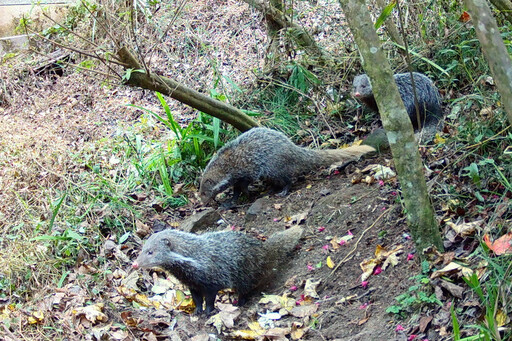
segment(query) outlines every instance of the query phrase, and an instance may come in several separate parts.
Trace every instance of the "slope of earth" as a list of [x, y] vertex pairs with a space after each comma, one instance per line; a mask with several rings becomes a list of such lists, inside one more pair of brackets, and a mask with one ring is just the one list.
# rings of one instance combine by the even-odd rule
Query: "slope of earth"
[[[273, 196], [260, 199], [251, 207], [258, 206], [260, 210], [254, 219], [244, 210], [226, 215], [226, 219], [236, 226], [243, 226], [247, 230], [263, 230], [267, 235], [293, 224], [299, 223], [304, 226], [306, 232], [300, 249], [291, 259], [282, 275], [289, 285], [299, 287], [297, 291], [289, 294], [298, 302], [309, 293], [303, 291], [307, 280], [318, 283], [318, 297], [312, 301], [318, 308], [315, 317], [318, 321], [315, 328], [311, 328], [304, 339], [315, 340], [365, 340], [372, 339], [389, 340], [394, 338], [396, 325], [385, 311], [394, 302], [394, 298], [405, 291], [412, 284], [407, 280], [411, 273], [419, 272], [416, 262], [405, 260], [413, 244], [407, 238], [407, 228], [400, 214], [400, 207], [392, 204], [395, 199], [391, 190], [375, 184], [371, 186], [361, 183], [351, 185], [351, 176], [334, 175], [328, 179], [311, 182], [304, 187], [299, 188], [284, 199]], [[375, 258], [377, 244], [389, 250], [402, 248], [398, 264], [387, 268], [382, 272], [365, 280], [369, 284], [362, 285], [360, 263]], [[303, 322], [300, 318], [291, 317], [278, 324], [283, 327], [290, 323]], [[328, 256], [335, 264], [328, 264]], [[340, 242], [345, 236], [347, 243]], [[306, 322], [313, 317], [307, 315]], [[282, 290], [277, 289], [276, 293], [281, 294]]]
[[[410, 254], [413, 247], [399, 205], [393, 205], [396, 193], [390, 187], [357, 183], [362, 176], [354, 166], [348, 175], [336, 174], [324, 179], [308, 179], [284, 198], [274, 195], [262, 196], [252, 203], [227, 211], [219, 210], [221, 219], [207, 228], [240, 230], [258, 237], [267, 236], [296, 224], [302, 226], [305, 232], [299, 249], [287, 259], [282, 260], [282, 271], [266, 289], [266, 301], [257, 293], [245, 306], [238, 308], [233, 306], [228, 296], [222, 294], [217, 302], [220, 312], [212, 318], [189, 316], [181, 310], [191, 311], [189, 304], [172, 311], [164, 312], [151, 306], [140, 311], [115, 306], [118, 314], [120, 309], [135, 322], [133, 332], [154, 333], [158, 336], [177, 337], [184, 339], [208, 340], [208, 334], [218, 334], [221, 339], [251, 335], [264, 335], [272, 339], [287, 340], [291, 330], [295, 330], [295, 339], [312, 340], [391, 340], [405, 337], [402, 331], [396, 331], [397, 323], [385, 310], [394, 303], [395, 297], [403, 293], [414, 283], [408, 277], [419, 272], [419, 267]], [[132, 288], [133, 293], [122, 295], [135, 302], [134, 292], [143, 293], [160, 302], [170, 292], [162, 289], [163, 278], [157, 279], [155, 272], [151, 277], [145, 270], [137, 286], [129, 267], [123, 267], [127, 274], [113, 282], [122, 288], [120, 293]], [[274, 314], [265, 332], [254, 327], [270, 312]], [[375, 266], [364, 280], [360, 264], [373, 262]], [[389, 259], [376, 257], [377, 249], [389, 251]], [[367, 159], [366, 164], [376, 162]], [[160, 229], [157, 222], [154, 229]]]
[[[220, 210], [221, 219], [207, 228], [240, 230], [260, 238], [297, 224], [305, 230], [300, 246], [288, 259], [283, 259], [281, 272], [265, 289], [265, 303], [260, 294], [256, 294], [242, 307], [234, 307], [232, 294], [220, 294], [217, 302], [218, 314], [210, 318], [190, 315], [190, 300], [180, 306], [176, 302], [185, 288], [171, 278], [159, 275], [154, 271], [135, 271], [130, 268], [129, 259], [120, 260], [115, 252], [110, 256], [120, 262], [120, 267], [110, 278], [112, 287], [107, 288], [102, 300], [109, 320], [130, 326], [130, 332], [138, 339], [160, 338], [206, 340], [216, 333], [221, 340], [250, 335], [253, 339], [257, 335], [285, 341], [293, 329], [297, 340], [391, 340], [405, 337], [403, 331], [395, 331], [398, 324], [385, 310], [394, 303], [395, 298], [414, 284], [408, 277], [419, 272], [419, 265], [408, 255], [413, 248], [399, 205], [394, 205], [395, 195], [389, 187], [359, 183], [353, 184], [351, 180], [360, 176], [336, 174], [326, 179], [308, 179], [306, 184], [300, 184], [285, 198], [272, 195], [260, 197], [254, 203], [240, 206], [228, 211]], [[140, 250], [140, 241], [135, 238], [122, 247], [124, 254], [131, 254], [132, 261]], [[361, 263], [375, 261], [376, 267], [363, 282]], [[263, 316], [272, 316], [266, 330], [254, 329]], [[376, 251], [381, 247], [390, 252], [388, 267], [385, 258], [377, 260]], [[162, 229], [160, 216], [153, 221], [153, 231]], [[72, 295], [69, 291], [75, 285], [68, 285], [63, 291], [69, 300]], [[173, 225], [184, 226], [183, 221], [174, 220]], [[88, 325], [82, 320], [78, 325], [86, 329]], [[111, 335], [116, 328], [104, 332]], [[205, 208], [195, 206], [199, 212]]]

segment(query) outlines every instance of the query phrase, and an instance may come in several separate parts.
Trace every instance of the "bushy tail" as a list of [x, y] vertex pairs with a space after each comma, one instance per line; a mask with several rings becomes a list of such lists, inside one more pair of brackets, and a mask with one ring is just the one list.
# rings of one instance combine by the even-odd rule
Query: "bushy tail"
[[322, 150], [316, 150], [316, 165], [319, 167], [325, 167], [340, 162], [345, 162], [357, 160], [363, 155], [375, 151], [373, 147], [366, 145], [359, 145], [342, 149]]
[[265, 252], [267, 261], [266, 268], [271, 271], [273, 269], [278, 268], [281, 264], [285, 264], [288, 260], [288, 254], [294, 250], [303, 234], [303, 229], [297, 225], [288, 229], [271, 235], [264, 244]]

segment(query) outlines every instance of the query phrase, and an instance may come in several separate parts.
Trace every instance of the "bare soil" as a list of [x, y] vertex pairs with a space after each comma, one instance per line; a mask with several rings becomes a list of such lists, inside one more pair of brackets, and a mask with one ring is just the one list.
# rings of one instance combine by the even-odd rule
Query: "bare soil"
[[[308, 304], [302, 300], [306, 294], [303, 287], [307, 280], [318, 281], [317, 291], [318, 295], [311, 304], [316, 305], [315, 313], [304, 317], [286, 316], [275, 322], [274, 328], [286, 327], [296, 323], [307, 331], [302, 340], [391, 340], [403, 338], [407, 331], [395, 331], [399, 322], [384, 310], [396, 303], [395, 297], [407, 291], [415, 283], [408, 278], [420, 272], [416, 258], [408, 259], [408, 254], [414, 253], [414, 245], [409, 235], [400, 206], [395, 204], [396, 194], [392, 188], [376, 184], [352, 183], [354, 179], [361, 179], [360, 169], [369, 163], [384, 162], [384, 158], [374, 158], [349, 167], [342, 173], [334, 175], [309, 177], [301, 183], [296, 184], [294, 190], [284, 198], [274, 195], [262, 195], [254, 201], [227, 211], [220, 210], [222, 218], [221, 227], [241, 230], [259, 237], [269, 235], [296, 223], [304, 227], [305, 233], [298, 249], [289, 259], [284, 259], [282, 272], [265, 290], [266, 294], [287, 295], [295, 300], [297, 305]], [[390, 266], [380, 273], [371, 275], [366, 286], [362, 284], [360, 263], [375, 258], [377, 244], [389, 250], [399, 247], [403, 248], [397, 266]], [[206, 333], [215, 333], [215, 329], [209, 325], [206, 317], [190, 317], [180, 311], [181, 316], [176, 329], [181, 338], [188, 338]], [[256, 293], [253, 298], [242, 308], [233, 330], [247, 330], [250, 323], [258, 319], [258, 313], [265, 313], [268, 306], [257, 302], [263, 297]], [[342, 245], [330, 242], [337, 237], [350, 235], [354, 237]], [[335, 267], [330, 268], [326, 263], [327, 257], [331, 257]], [[219, 301], [230, 302], [229, 297], [221, 294]], [[232, 331], [226, 330], [220, 339], [227, 339]], [[136, 313], [142, 319], [147, 320], [147, 316]], [[292, 292], [291, 287], [298, 287]]]

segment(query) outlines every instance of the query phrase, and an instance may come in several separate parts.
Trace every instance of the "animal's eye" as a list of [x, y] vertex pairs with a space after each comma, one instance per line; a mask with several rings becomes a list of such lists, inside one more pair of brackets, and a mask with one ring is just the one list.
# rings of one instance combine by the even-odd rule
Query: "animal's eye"
[[172, 246], [171, 245], [171, 241], [168, 239], [163, 239], [164, 246], [165, 245], [168, 247]]
[[149, 250], [151, 251], [147, 251], [148, 256], [149, 255], [152, 255], [153, 253], [153, 251]]

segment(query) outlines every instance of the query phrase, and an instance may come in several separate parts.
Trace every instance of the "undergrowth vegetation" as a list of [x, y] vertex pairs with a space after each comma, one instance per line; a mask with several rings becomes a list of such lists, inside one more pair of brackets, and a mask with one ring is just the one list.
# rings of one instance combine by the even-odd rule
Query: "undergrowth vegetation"
[[[157, 99], [151, 108], [139, 105], [129, 105], [129, 110], [138, 112], [138, 118], [131, 123], [118, 122], [112, 134], [86, 144], [82, 150], [56, 152], [67, 156], [73, 175], [59, 174], [42, 167], [30, 169], [27, 173], [46, 172], [59, 180], [39, 183], [35, 176], [30, 180], [37, 189], [29, 194], [18, 189], [9, 191], [16, 209], [7, 217], [8, 207], [2, 210], [0, 218], [10, 218], [0, 223], [1, 230], [0, 243], [7, 251], [0, 263], [0, 295], [20, 305], [33, 294], [38, 285], [52, 283], [58, 288], [64, 285], [74, 266], [94, 260], [96, 266], [111, 272], [116, 269], [101, 253], [107, 239], [120, 245], [133, 236], [137, 224], [149, 216], [180, 207], [195, 199], [199, 175], [216, 150], [236, 134], [217, 119], [196, 111], [193, 119], [181, 120], [162, 95], [156, 94]], [[442, 94], [446, 115], [445, 128], [427, 145], [429, 152], [424, 155], [431, 187], [431, 195], [439, 218], [445, 222], [482, 220], [485, 226], [473, 240], [482, 240], [484, 234], [490, 234], [493, 239], [509, 232], [512, 219], [512, 148], [512, 132], [472, 25], [459, 20], [464, 8], [456, 1], [433, 1], [420, 10], [421, 3], [411, 1], [406, 29], [412, 55], [412, 69], [425, 73], [434, 80]], [[244, 87], [218, 70], [223, 60], [216, 60], [207, 43], [199, 44], [192, 33], [176, 53], [182, 56], [199, 52], [205, 55], [213, 76], [192, 84], [209, 89], [210, 95], [254, 114], [267, 126], [276, 128], [295, 138], [298, 143], [311, 141], [297, 138], [297, 130], [335, 133], [318, 137], [322, 140], [339, 138], [345, 143], [367, 133], [376, 115], [362, 111], [359, 104], [349, 96], [350, 82], [354, 75], [362, 72], [353, 44], [346, 34], [343, 44], [351, 61], [347, 69], [312, 66], [306, 56], [294, 55], [271, 70], [253, 69], [257, 77]], [[483, 340], [506, 340], [512, 333], [502, 328], [512, 307], [510, 296], [512, 288], [510, 255], [494, 257], [483, 242], [474, 249], [471, 265], [476, 273], [464, 279], [483, 307], [482, 318], [469, 327], [458, 323], [468, 309], [459, 307], [451, 309], [453, 334], [455, 340], [474, 340], [461, 336], [461, 328], [476, 329]], [[440, 305], [427, 276], [436, 268], [431, 268], [413, 278], [414, 284], [388, 311], [406, 318], [427, 306]], [[44, 31], [42, 35], [60, 40], [77, 39], [68, 33], [91, 18], [89, 12], [79, 5], [71, 12], [62, 26], [57, 25]], [[407, 69], [395, 45], [387, 42], [391, 63], [401, 72]], [[512, 54], [512, 27], [499, 17], [502, 36]], [[16, 147], [0, 145], [0, 155], [23, 154], [24, 145]], [[0, 156], [0, 167], [9, 167], [14, 162], [5, 156]], [[183, 70], [190, 66], [173, 56], [172, 60]], [[333, 76], [342, 74], [347, 81], [342, 85]], [[340, 53], [339, 46], [327, 45], [326, 49]], [[91, 66], [95, 63], [85, 58], [79, 64]], [[165, 59], [161, 56], [159, 67], [166, 68]], [[154, 30], [162, 34], [162, 26]]]

